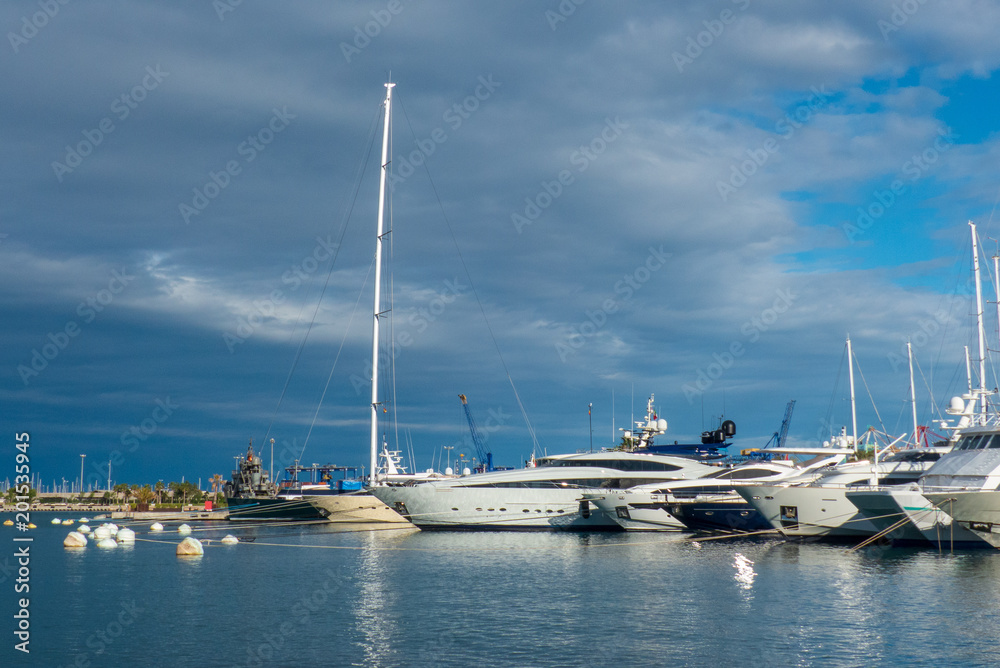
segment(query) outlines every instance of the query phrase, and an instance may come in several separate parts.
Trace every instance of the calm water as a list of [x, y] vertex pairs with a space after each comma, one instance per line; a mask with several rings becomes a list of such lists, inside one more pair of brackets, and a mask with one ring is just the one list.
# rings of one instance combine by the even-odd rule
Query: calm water
[[[568, 666], [741, 665], [745, 666], [1000, 665], [1000, 552], [961, 553], [875, 548], [851, 554], [842, 546], [788, 543], [775, 540], [707, 542], [697, 547], [680, 534], [453, 533], [408, 531], [339, 532], [329, 527], [235, 529], [228, 525], [195, 536], [220, 538], [227, 532], [258, 537], [254, 543], [209, 546], [203, 558], [178, 559], [174, 544], [138, 542], [133, 548], [66, 550], [60, 544], [70, 528], [48, 524], [52, 515], [36, 513], [31, 568], [31, 657], [13, 651], [14, 575], [0, 571], [4, 626], [0, 666]], [[15, 529], [0, 526], [0, 568], [13, 561]], [[176, 541], [176, 534], [151, 534], [137, 526], [137, 537]]]

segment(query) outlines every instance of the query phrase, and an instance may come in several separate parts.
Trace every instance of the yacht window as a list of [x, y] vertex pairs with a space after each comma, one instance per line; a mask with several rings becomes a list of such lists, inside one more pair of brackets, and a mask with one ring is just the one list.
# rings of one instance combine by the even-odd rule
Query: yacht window
[[756, 468], [747, 468], [745, 469], [739, 469], [732, 471], [732, 475], [727, 477], [733, 479], [749, 479], [774, 475], [774, 471], [768, 469]]
[[[940, 457], [940, 453], [923, 449], [908, 449], [893, 453], [881, 459], [881, 461], [888, 462], [914, 462], [937, 461]], [[997, 447], [1000, 447], [999, 442]]]
[[982, 438], [982, 434], [978, 435], [973, 435], [966, 438], [961, 445], [960, 449], [965, 450], [977, 449], [978, 445]]
[[582, 466], [610, 468], [623, 471], [672, 471], [679, 470], [681, 466], [644, 458], [642, 459], [606, 459], [600, 460], [594, 459], [584, 460], [578, 459], [558, 460], [546, 465], [557, 466]]

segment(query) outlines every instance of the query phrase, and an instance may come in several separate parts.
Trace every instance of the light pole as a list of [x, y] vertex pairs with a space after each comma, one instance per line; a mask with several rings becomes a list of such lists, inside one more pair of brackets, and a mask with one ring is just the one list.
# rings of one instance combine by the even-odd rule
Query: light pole
[[593, 439], [592, 416], [592, 403], [588, 403], [588, 416], [590, 427], [590, 452], [593, 453]]
[[80, 497], [82, 500], [83, 494], [83, 480], [84, 464], [84, 460], [86, 456], [85, 454], [80, 454], [81, 462], [80, 485]]

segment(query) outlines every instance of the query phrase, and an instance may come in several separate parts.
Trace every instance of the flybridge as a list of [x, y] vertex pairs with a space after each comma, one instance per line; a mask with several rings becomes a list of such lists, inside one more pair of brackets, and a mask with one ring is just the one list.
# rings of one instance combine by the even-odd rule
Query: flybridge
[[637, 421], [635, 431], [623, 429], [623, 441], [620, 449], [633, 452], [666, 455], [673, 455], [699, 459], [719, 459], [726, 456], [719, 451], [730, 446], [728, 439], [735, 435], [737, 425], [731, 420], [724, 420], [716, 430], [702, 432], [701, 444], [681, 444], [675, 441], [673, 444], [657, 445], [653, 443], [654, 436], [666, 433], [668, 421], [658, 417], [653, 406], [654, 396], [650, 395], [647, 405], [647, 415], [644, 421]]

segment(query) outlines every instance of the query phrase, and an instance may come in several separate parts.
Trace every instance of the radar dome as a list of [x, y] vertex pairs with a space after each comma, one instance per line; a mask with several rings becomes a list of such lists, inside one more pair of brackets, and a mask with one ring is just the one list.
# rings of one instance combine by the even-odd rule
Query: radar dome
[[657, 420], [656, 425], [657, 429], [662, 432], [667, 430], [667, 420], [661, 418]]

